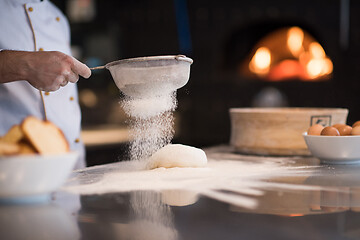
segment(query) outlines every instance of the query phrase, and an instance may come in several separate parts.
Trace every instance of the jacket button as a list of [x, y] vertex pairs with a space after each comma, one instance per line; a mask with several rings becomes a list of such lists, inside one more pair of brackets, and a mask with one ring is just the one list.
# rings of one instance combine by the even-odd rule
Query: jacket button
[[31, 8], [30, 6], [28, 9], [29, 12], [32, 12], [33, 10], [32, 6]]
[[78, 139], [77, 137], [75, 140], [75, 143], [79, 143], [80, 141], [79, 137]]
[[43, 48], [39, 48], [39, 51], [44, 51], [44, 49]]
[[72, 101], [74, 100], [74, 97], [70, 97], [69, 100]]
[[48, 92], [43, 93], [47, 96], [51, 94]]
[[56, 17], [56, 21], [60, 22], [58, 21], [60, 21], [60, 17]]

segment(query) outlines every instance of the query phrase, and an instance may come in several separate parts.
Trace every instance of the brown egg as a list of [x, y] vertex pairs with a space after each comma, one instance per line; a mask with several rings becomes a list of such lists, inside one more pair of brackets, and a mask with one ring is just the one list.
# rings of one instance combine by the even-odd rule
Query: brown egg
[[360, 135], [360, 125], [353, 127], [351, 133], [351, 135]]
[[309, 136], [310, 135], [320, 135], [322, 130], [325, 128], [323, 126], [319, 124], [314, 124], [316, 125], [313, 125], [309, 128], [307, 132]]
[[328, 136], [340, 136], [340, 135], [339, 131], [335, 128], [331, 126], [327, 126], [329, 127], [325, 127], [321, 132], [321, 135]]
[[337, 127], [338, 132], [339, 130], [340, 136], [342, 136], [351, 135], [352, 129], [352, 127], [347, 125], [343, 125], [345, 126], [341, 126]]
[[354, 127], [360, 125], [360, 120], [358, 121], [357, 121], [352, 125], [353, 129]]
[[347, 125], [345, 124], [338, 123], [333, 125], [331, 126], [336, 128], [339, 129], [339, 127], [343, 127]]

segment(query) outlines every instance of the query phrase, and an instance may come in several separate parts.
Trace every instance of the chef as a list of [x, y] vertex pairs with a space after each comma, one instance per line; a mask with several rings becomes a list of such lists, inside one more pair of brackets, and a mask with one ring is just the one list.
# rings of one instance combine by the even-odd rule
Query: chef
[[42, 119], [46, 119], [57, 125], [64, 133], [70, 145], [71, 150], [79, 151], [80, 158], [75, 168], [85, 167], [84, 152], [84, 147], [80, 138], [81, 124], [81, 117], [76, 84], [80, 76], [87, 78], [92, 74], [87, 66], [70, 56], [70, 34], [68, 21], [59, 9], [48, 0], [0, 0], [0, 131], [0, 135], [4, 135], [12, 125], [19, 124], [27, 115], [32, 115]]

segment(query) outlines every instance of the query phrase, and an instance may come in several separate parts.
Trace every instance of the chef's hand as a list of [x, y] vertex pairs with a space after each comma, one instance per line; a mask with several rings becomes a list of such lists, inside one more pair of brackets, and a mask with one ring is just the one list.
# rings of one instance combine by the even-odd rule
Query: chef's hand
[[55, 91], [64, 86], [69, 82], [75, 83], [79, 80], [79, 75], [85, 78], [89, 78], [91, 74], [91, 70], [84, 64], [72, 57], [63, 53], [55, 51], [41, 51], [37, 52], [15, 51], [7, 51], [0, 51], [0, 83], [11, 82], [13, 81], [24, 80], [28, 81], [31, 85], [40, 90], [47, 91]]

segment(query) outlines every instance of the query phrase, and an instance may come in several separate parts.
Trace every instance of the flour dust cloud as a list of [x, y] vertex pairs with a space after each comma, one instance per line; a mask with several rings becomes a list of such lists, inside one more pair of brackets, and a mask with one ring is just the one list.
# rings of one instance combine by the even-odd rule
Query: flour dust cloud
[[125, 97], [125, 99], [121, 101], [121, 105], [126, 113], [130, 118], [129, 122], [130, 128], [130, 134], [133, 140], [130, 144], [129, 152], [130, 160], [142, 160], [146, 159], [159, 149], [171, 142], [174, 134], [174, 127], [173, 129], [174, 121], [173, 112], [177, 106], [176, 91], [175, 91], [159, 96], [148, 96], [139, 98]]

